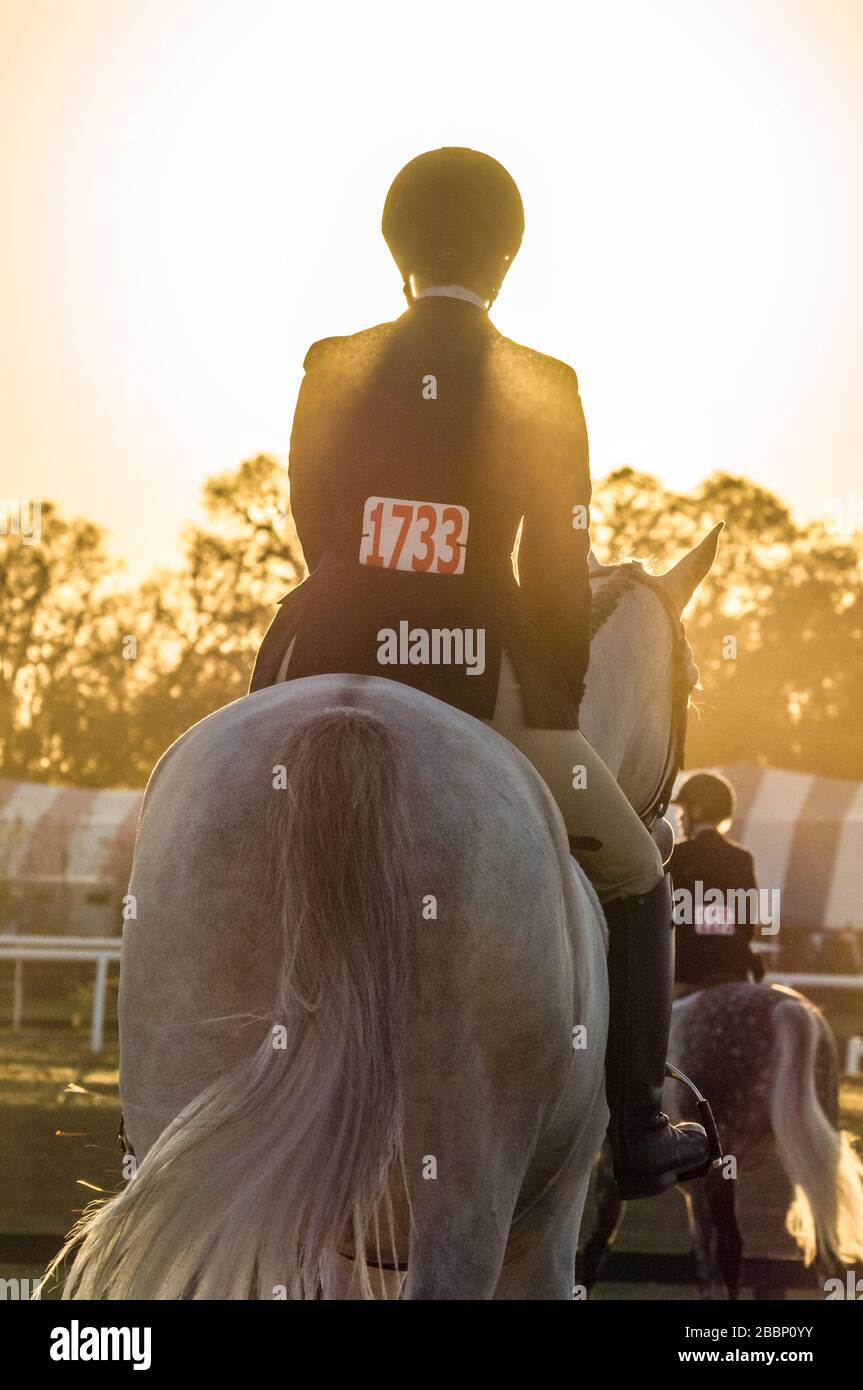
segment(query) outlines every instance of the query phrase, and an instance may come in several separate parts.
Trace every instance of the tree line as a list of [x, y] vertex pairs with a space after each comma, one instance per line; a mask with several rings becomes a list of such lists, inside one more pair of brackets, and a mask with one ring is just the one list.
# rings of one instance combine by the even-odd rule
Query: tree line
[[[41, 542], [26, 545], [15, 535], [0, 536], [0, 765], [6, 777], [101, 787], [143, 785], [162, 751], [192, 723], [245, 693], [258, 644], [280, 598], [306, 574], [291, 515], [285, 470], [263, 454], [205, 483], [205, 524], [186, 526], [180, 537], [180, 562], [129, 588], [118, 579], [103, 530], [87, 520], [65, 518], [50, 502], [42, 505]], [[686, 613], [686, 628], [702, 673], [687, 749], [688, 765], [752, 761], [830, 776], [863, 779], [863, 740], [856, 731], [863, 697], [863, 542], [858, 534], [837, 535], [821, 522], [799, 525], [781, 499], [746, 479], [719, 472], [688, 493], [676, 493], [649, 475], [624, 467], [596, 485], [592, 515], [593, 543], [602, 562], [638, 557], [661, 573], [719, 520], [727, 522], [715, 566]]]

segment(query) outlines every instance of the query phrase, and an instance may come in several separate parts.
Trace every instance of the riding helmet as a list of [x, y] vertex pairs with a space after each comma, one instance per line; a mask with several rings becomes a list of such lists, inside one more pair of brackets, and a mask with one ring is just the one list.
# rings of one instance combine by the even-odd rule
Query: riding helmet
[[452, 147], [429, 151], [416, 157], [403, 168], [392, 183], [383, 210], [382, 231], [389, 248], [406, 281], [412, 273], [445, 274], [450, 282], [458, 282], [459, 272], [494, 272], [502, 256], [515, 257], [524, 233], [524, 210], [519, 190], [507, 170], [492, 157], [469, 148]]
[[717, 774], [705, 773], [696, 773], [687, 779], [673, 799], [675, 803], [686, 806], [697, 805], [707, 820], [716, 824], [732, 817], [736, 802], [736, 797], [732, 784], [725, 778]]

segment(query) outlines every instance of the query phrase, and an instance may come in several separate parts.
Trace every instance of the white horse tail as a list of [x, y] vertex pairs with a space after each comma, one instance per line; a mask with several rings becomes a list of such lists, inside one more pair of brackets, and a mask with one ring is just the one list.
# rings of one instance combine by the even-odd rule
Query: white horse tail
[[770, 1096], [770, 1112], [777, 1153], [795, 1191], [786, 1226], [803, 1253], [807, 1265], [816, 1258], [826, 1268], [863, 1261], [863, 1164], [853, 1149], [848, 1134], [834, 1130], [819, 1101], [816, 1088], [816, 1061], [819, 1043], [826, 1035], [821, 1018], [815, 1009], [792, 998], [778, 1004], [773, 1014], [776, 1037], [776, 1080]]
[[363, 1296], [372, 1297], [365, 1261], [368, 1240], [402, 1159], [400, 1060], [409, 958], [408, 819], [396, 745], [382, 720], [355, 708], [332, 707], [306, 719], [295, 731], [279, 760], [286, 768], [285, 789], [272, 790], [268, 829], [284, 951], [276, 1014], [257, 1052], [204, 1091], [164, 1131], [122, 1193], [87, 1213], [53, 1267], [78, 1246], [64, 1294], [75, 1298], [309, 1299], [317, 1297], [340, 1250], [353, 1250]]

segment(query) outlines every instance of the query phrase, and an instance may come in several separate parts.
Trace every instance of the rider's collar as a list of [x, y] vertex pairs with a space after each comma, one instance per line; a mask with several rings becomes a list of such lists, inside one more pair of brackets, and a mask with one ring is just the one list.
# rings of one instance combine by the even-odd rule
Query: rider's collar
[[463, 300], [473, 304], [487, 312], [490, 306], [488, 302], [471, 290], [459, 285], [453, 284], [429, 287], [419, 291], [413, 296], [417, 300], [433, 297], [445, 297]]

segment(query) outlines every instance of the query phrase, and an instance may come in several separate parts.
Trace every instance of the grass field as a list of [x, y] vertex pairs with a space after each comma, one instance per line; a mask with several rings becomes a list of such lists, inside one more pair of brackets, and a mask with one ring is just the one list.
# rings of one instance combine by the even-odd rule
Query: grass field
[[[97, 1058], [88, 1051], [86, 1029], [0, 1031], [0, 1253], [0, 1277], [34, 1278], [41, 1272], [42, 1264], [91, 1199], [120, 1185], [120, 1153], [116, 1138], [119, 1117], [117, 1044], [113, 1038]], [[751, 1178], [740, 1178], [741, 1224], [748, 1256], [796, 1257], [796, 1249], [783, 1229], [788, 1190], [782, 1172], [770, 1168]], [[678, 1193], [672, 1192], [659, 1199], [631, 1204], [614, 1250], [682, 1254], [690, 1249], [683, 1202]], [[695, 1298], [692, 1286], [609, 1283], [597, 1286], [596, 1298]], [[863, 1078], [842, 1085], [843, 1124], [863, 1143]], [[39, 1243], [39, 1264], [32, 1259], [35, 1237], [44, 1237]], [[17, 1246], [10, 1237], [26, 1237]]]

